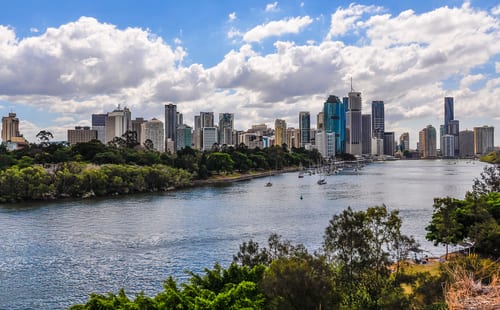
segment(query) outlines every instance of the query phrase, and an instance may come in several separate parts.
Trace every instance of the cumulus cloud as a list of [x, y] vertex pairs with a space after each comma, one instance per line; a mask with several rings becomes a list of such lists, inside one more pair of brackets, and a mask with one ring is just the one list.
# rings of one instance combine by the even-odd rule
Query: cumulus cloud
[[278, 6], [278, 2], [273, 2], [275, 3], [270, 3], [266, 5], [265, 11], [268, 12], [276, 11]]
[[491, 13], [494, 15], [500, 15], [500, 5], [497, 5], [497, 6], [491, 9]]
[[272, 21], [266, 24], [260, 25], [255, 27], [244, 34], [243, 39], [246, 42], [259, 42], [266, 38], [273, 36], [279, 36], [285, 34], [296, 34], [309, 25], [314, 21], [308, 16], [298, 17], [277, 21]]
[[364, 14], [378, 12], [382, 10], [382, 8], [377, 6], [372, 5], [368, 6], [351, 3], [348, 8], [338, 8], [331, 16], [331, 24], [329, 32], [327, 36], [328, 41], [334, 37], [341, 36], [345, 34], [350, 30], [354, 29], [358, 26], [357, 21], [361, 19]]
[[[467, 4], [457, 7], [443, 7], [422, 14], [409, 10], [392, 16], [379, 7], [353, 4], [346, 8], [338, 8], [333, 14], [327, 40], [321, 41], [316, 37], [304, 38], [305, 45], [280, 40], [279, 36], [299, 33], [314, 21], [308, 16], [268, 22], [243, 33], [233, 28], [226, 34], [229, 39], [243, 39], [235, 49], [226, 53], [221, 61], [208, 68], [199, 63], [183, 64], [188, 55], [180, 40], [173, 47], [147, 30], [136, 28], [119, 29], [115, 26], [86, 17], [27, 38], [18, 39], [13, 28], [0, 26], [0, 99], [4, 102], [21, 102], [39, 109], [45, 109], [62, 114], [61, 127], [70, 129], [75, 123], [83, 124], [82, 115], [89, 120], [90, 114], [109, 111], [118, 104], [129, 106], [135, 116], [162, 118], [163, 103], [175, 102], [187, 123], [192, 123], [193, 116], [201, 111], [235, 112], [237, 129], [245, 129], [256, 123], [273, 124], [275, 118], [285, 119], [290, 126], [296, 126], [299, 112], [307, 109], [314, 115], [320, 111], [328, 95], [346, 96], [352, 76], [355, 89], [362, 92], [365, 112], [369, 110], [371, 100], [385, 100], [388, 131], [399, 127], [409, 132], [409, 122], [420, 124], [410, 133], [414, 142], [419, 130], [431, 122], [437, 129], [442, 119], [442, 105], [444, 94], [456, 97], [455, 114], [465, 129], [483, 116], [492, 122], [500, 109], [500, 62], [492, 62], [500, 53], [500, 28], [498, 18], [487, 11], [476, 9]], [[259, 49], [250, 43], [277, 36], [271, 51]], [[359, 41], [350, 44], [335, 39], [348, 33]], [[445, 85], [448, 79], [458, 81], [457, 85]], [[53, 128], [59, 134], [65, 136], [65, 131]]]
[[30, 32], [34, 33], [38, 33], [39, 31], [39, 29], [35, 27], [31, 27], [30, 30]]
[[236, 13], [234, 12], [233, 12], [228, 15], [229, 21], [233, 21], [237, 19]]

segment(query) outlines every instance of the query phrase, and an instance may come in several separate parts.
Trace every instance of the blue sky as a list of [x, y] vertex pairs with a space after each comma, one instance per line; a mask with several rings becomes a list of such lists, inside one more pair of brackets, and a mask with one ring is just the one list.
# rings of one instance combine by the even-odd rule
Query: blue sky
[[90, 125], [90, 114], [108, 112], [119, 104], [129, 106], [133, 117], [163, 118], [163, 105], [172, 102], [177, 104], [187, 124], [192, 124], [194, 115], [202, 111], [235, 112], [235, 127], [242, 131], [259, 122], [273, 126], [275, 118], [284, 118], [289, 126], [297, 126], [299, 111], [309, 111], [315, 117], [329, 93], [344, 97], [349, 90], [349, 82], [352, 76], [355, 89], [363, 94], [363, 113], [370, 113], [371, 100], [384, 100], [386, 104], [386, 129], [397, 133], [410, 132], [411, 145], [415, 147], [419, 131], [429, 123], [438, 129], [443, 120], [443, 96], [455, 96], [455, 118], [461, 121], [461, 130], [484, 125], [496, 126], [495, 144], [500, 145], [500, 25], [500, 5], [494, 1], [385, 1], [363, 2], [331, 1], [117, 1], [0, 1], [0, 113], [16, 112], [21, 121], [21, 131], [31, 142], [40, 129], [52, 130], [58, 140], [66, 140], [66, 130], [78, 125]]

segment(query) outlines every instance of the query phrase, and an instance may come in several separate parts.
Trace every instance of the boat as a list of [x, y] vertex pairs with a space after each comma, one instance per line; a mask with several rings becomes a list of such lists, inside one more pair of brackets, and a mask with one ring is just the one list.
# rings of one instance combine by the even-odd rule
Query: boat
[[327, 184], [327, 183], [326, 179], [322, 178], [323, 179], [319, 179], [317, 182], [318, 185], [322, 185]]
[[271, 176], [272, 174], [270, 170], [269, 172], [269, 179], [267, 183], [266, 182], [265, 187], [272, 187], [273, 183], [272, 185], [271, 179]]

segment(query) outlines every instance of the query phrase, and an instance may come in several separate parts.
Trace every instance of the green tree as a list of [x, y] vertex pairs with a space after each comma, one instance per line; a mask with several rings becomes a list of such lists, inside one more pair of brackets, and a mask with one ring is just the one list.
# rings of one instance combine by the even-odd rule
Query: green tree
[[234, 163], [230, 155], [226, 153], [217, 152], [213, 152], [208, 155], [207, 160], [207, 167], [209, 170], [216, 171], [218, 174], [222, 171], [228, 173], [232, 172], [233, 170]]
[[38, 138], [42, 147], [45, 147], [49, 145], [50, 139], [53, 139], [53, 135], [50, 131], [46, 130], [41, 130], [41, 131], [37, 133], [36, 138]]

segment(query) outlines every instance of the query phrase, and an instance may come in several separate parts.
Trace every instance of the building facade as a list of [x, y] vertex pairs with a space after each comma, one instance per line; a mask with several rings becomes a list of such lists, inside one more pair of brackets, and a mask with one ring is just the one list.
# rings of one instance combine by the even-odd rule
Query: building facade
[[324, 131], [331, 133], [335, 133], [335, 137], [336, 143], [335, 152], [339, 154], [346, 152], [345, 146], [346, 140], [346, 119], [345, 104], [336, 96], [330, 95], [324, 104], [323, 108], [324, 124]]
[[299, 140], [300, 147], [305, 147], [305, 145], [310, 143], [311, 142], [310, 135], [311, 126], [310, 121], [310, 113], [306, 111], [301, 111], [303, 112], [299, 112], [299, 137], [298, 142]]
[[235, 144], [233, 140], [234, 122], [234, 114], [232, 113], [219, 113], [219, 143], [222, 145], [226, 145], [230, 146]]
[[74, 145], [78, 143], [84, 143], [89, 142], [93, 140], [97, 140], [98, 134], [97, 130], [91, 129], [91, 128], [87, 126], [81, 127], [83, 126], [76, 126], [75, 129], [71, 129], [67, 131], [67, 136], [68, 144], [70, 145]]
[[395, 133], [393, 132], [384, 132], [383, 141], [383, 142], [384, 155], [394, 156], [396, 147], [395, 144]]
[[454, 158], [455, 156], [455, 138], [454, 136], [449, 134], [445, 134], [442, 138], [441, 153], [443, 158]]
[[352, 91], [348, 93], [348, 108], [346, 114], [346, 133], [345, 137], [346, 143], [346, 152], [355, 155], [362, 155], [362, 119], [361, 115], [362, 99], [360, 92]]
[[470, 158], [474, 156], [474, 132], [471, 130], [463, 130], [465, 131], [460, 131], [459, 136], [459, 156], [462, 158]]
[[184, 124], [182, 124], [177, 127], [177, 151], [181, 150], [187, 147], [193, 148], [192, 141], [192, 135], [193, 137], [192, 131], [193, 133], [192, 127], [189, 126]]
[[372, 116], [369, 114], [362, 114], [362, 154], [371, 154], [372, 138]]
[[119, 105], [114, 111], [108, 113], [106, 118], [105, 125], [106, 131], [105, 138], [106, 136], [105, 142], [107, 143], [111, 141], [116, 137], [122, 137], [127, 131], [131, 130], [131, 114], [130, 110], [125, 106], [122, 110]]
[[102, 144], [106, 143], [106, 124], [107, 114], [92, 114], [91, 119], [91, 125], [92, 130], [96, 130], [97, 132], [97, 140], [99, 140]]
[[141, 137], [140, 144], [144, 146], [148, 140], [152, 142], [153, 149], [159, 152], [165, 152], [165, 140], [164, 133], [165, 131], [163, 122], [155, 118], [141, 123], [141, 133], [142, 131]]
[[11, 141], [13, 137], [21, 137], [21, 135], [19, 131], [19, 119], [17, 118], [15, 113], [9, 113], [7, 117], [2, 117], [2, 130], [1, 132], [2, 142], [7, 143], [5, 142]]
[[276, 146], [280, 146], [287, 143], [287, 128], [286, 121], [282, 119], [276, 119], [275, 122], [275, 144]]
[[178, 122], [177, 106], [173, 104], [166, 104], [165, 107], [165, 141], [166, 151], [174, 153], [176, 150], [177, 130]]
[[400, 135], [399, 144], [400, 147], [399, 148], [401, 152], [410, 151], [410, 143], [409, 134], [410, 133], [406, 132]]
[[384, 105], [384, 101], [372, 101], [372, 115], [371, 113], [372, 119], [372, 135], [377, 138], [382, 139], [383, 139], [385, 130], [385, 118]]
[[436, 129], [432, 125], [428, 125], [426, 128], [422, 129], [419, 133], [419, 150], [421, 157], [426, 159], [431, 158], [437, 158], [436, 137]]
[[482, 127], [474, 127], [473, 132], [474, 130], [474, 151], [476, 155], [481, 155], [486, 154], [494, 150], [494, 127], [490, 126], [484, 126]]

